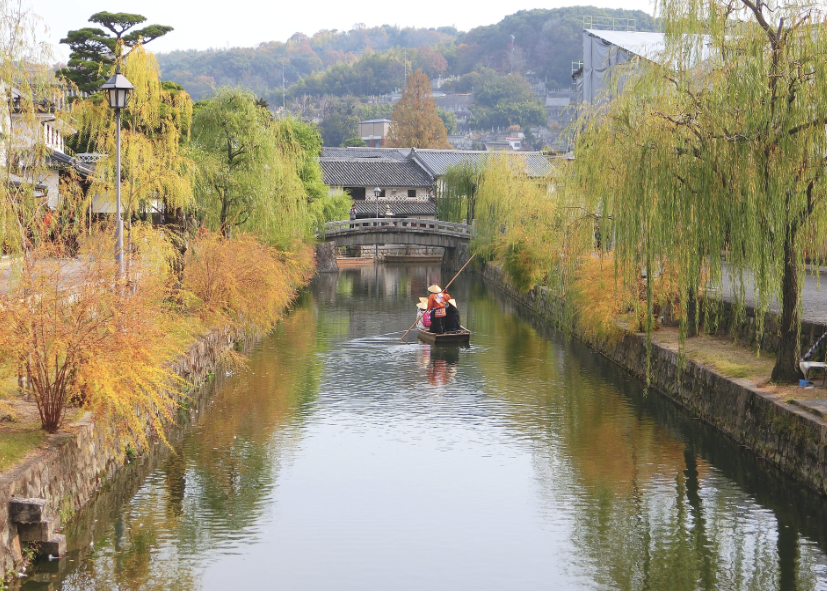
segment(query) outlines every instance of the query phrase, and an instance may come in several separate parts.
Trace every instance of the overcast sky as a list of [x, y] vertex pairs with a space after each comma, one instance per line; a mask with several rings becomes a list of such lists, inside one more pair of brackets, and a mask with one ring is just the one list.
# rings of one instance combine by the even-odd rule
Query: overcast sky
[[[455, 26], [461, 30], [496, 23], [507, 15], [523, 9], [546, 8], [596, 3], [567, 0], [517, 0], [498, 2], [491, 0], [421, 0], [415, 3], [390, 0], [317, 0], [313, 1], [223, 0], [59, 0], [28, 0], [34, 11], [44, 19], [57, 61], [68, 60], [67, 47], [58, 43], [67, 31], [87, 26], [87, 17], [99, 11], [139, 13], [147, 17], [147, 23], [173, 26], [175, 30], [147, 46], [157, 53], [180, 49], [198, 49], [254, 46], [266, 41], [284, 41], [297, 31], [310, 35], [321, 29], [349, 30], [356, 22], [372, 26], [384, 24], [424, 27]], [[598, 0], [600, 7], [638, 9], [652, 13], [651, 0]]]

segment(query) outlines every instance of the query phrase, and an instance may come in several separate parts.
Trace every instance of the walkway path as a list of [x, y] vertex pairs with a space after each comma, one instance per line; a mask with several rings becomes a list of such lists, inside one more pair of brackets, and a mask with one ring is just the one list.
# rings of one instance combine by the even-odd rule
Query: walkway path
[[[827, 270], [821, 270], [819, 276], [814, 276], [809, 270], [805, 279], [802, 295], [802, 301], [803, 307], [802, 320], [814, 323], [827, 325]], [[748, 305], [754, 307], [755, 305], [754, 289], [750, 274], [745, 274], [746, 279], [746, 300]], [[731, 293], [733, 286], [725, 272], [723, 287], [724, 299], [729, 302], [734, 299]], [[780, 312], [780, 307], [776, 301], [769, 307], [776, 312]]]
[[[79, 280], [83, 275], [83, 271], [84, 261], [78, 258], [61, 258], [52, 260], [55, 269], [59, 269], [60, 275], [60, 284], [59, 289], [66, 289]], [[0, 258], [0, 291], [8, 293], [10, 280], [13, 274], [17, 272], [16, 265], [19, 261], [12, 256]]]

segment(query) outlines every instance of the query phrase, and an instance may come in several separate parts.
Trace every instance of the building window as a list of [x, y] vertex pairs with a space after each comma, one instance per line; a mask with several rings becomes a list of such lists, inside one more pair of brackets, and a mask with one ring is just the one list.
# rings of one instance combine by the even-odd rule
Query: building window
[[408, 189], [407, 194], [408, 197], [411, 198], [416, 198], [417, 194], [417, 193], [416, 189]]

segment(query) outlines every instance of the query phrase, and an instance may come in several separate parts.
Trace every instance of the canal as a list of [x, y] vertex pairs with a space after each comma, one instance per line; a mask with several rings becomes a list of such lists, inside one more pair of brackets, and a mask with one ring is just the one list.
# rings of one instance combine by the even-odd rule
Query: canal
[[160, 446], [125, 469], [67, 529], [71, 553], [61, 560], [39, 563], [22, 582], [22, 589], [207, 589], [372, 590], [699, 589], [827, 589], [827, 510], [824, 499], [793, 483], [682, 411], [583, 346], [531, 321], [524, 312], [473, 276], [462, 277], [450, 291], [459, 302], [463, 321], [474, 333], [469, 347], [437, 347], [398, 339], [413, 319], [416, 298], [442, 279], [438, 266], [379, 266], [318, 277], [274, 333], [254, 347], [246, 367], [220, 371], [187, 431], [175, 438], [174, 453]]

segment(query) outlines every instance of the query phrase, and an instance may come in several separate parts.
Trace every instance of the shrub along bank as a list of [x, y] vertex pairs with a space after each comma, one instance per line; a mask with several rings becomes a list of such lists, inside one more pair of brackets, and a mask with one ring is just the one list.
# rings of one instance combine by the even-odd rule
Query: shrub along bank
[[[15, 496], [45, 498], [47, 516], [61, 521], [82, 507], [106, 479], [156, 438], [165, 441], [165, 430], [190, 404], [186, 392], [204, 381], [219, 362], [239, 362], [234, 345], [240, 338], [270, 330], [313, 272], [312, 248], [300, 246], [291, 252], [278, 250], [249, 235], [237, 235], [232, 241], [210, 232], [189, 241], [181, 274], [171, 262], [178, 256], [160, 230], [138, 226], [132, 231], [143, 232], [142, 245], [130, 259], [128, 281], [121, 281], [108, 253], [109, 241], [92, 236], [82, 244], [80, 260], [67, 263], [37, 250], [20, 260], [0, 298], [0, 306], [9, 324], [0, 339], [4, 372], [21, 377], [3, 382], [8, 386], [2, 401], [7, 415], [21, 417], [36, 407], [45, 430], [54, 435], [38, 435], [30, 421], [0, 432], [0, 448], [17, 454], [17, 466], [10, 460], [0, 478], [0, 505]], [[0, 520], [0, 566], [6, 571], [22, 558], [16, 529], [4, 511]], [[21, 451], [20, 443], [27, 443], [33, 447]], [[36, 452], [20, 463], [26, 451]], [[105, 252], [97, 252], [98, 245], [106, 245]]]

